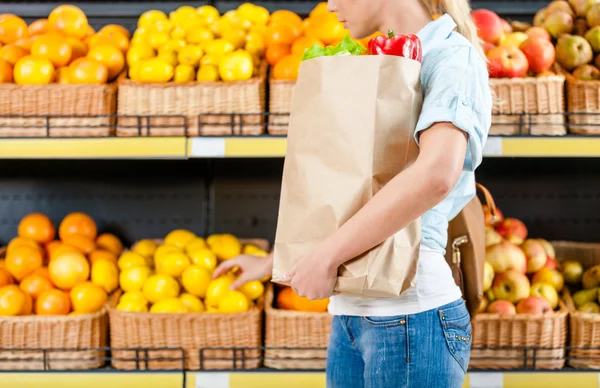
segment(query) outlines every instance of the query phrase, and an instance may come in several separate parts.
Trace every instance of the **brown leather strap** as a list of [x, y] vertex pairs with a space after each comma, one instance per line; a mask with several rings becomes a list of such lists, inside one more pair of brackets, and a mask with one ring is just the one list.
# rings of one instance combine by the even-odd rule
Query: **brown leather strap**
[[492, 216], [492, 220], [494, 220], [497, 216], [497, 212], [495, 202], [491, 194], [486, 187], [479, 183], [476, 183], [477, 188], [481, 191], [483, 192], [485, 200], [486, 203]]

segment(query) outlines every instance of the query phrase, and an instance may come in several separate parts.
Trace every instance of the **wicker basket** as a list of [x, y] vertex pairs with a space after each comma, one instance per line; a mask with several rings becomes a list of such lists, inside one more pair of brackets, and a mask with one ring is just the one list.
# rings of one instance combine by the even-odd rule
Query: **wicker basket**
[[0, 89], [0, 137], [106, 137], [114, 134], [117, 89], [115, 84], [95, 85], [64, 85], [60, 84], [40, 85], [27, 85], [1, 84]]
[[265, 341], [265, 366], [276, 369], [301, 369], [305, 370], [316, 369], [320, 370], [325, 369], [329, 338], [331, 327], [332, 317], [328, 312], [319, 313], [282, 310], [274, 308], [274, 287], [270, 284], [266, 292], [265, 306], [266, 318]]
[[596, 81], [584, 81], [574, 79], [571, 75], [567, 75], [567, 107], [569, 115], [569, 132], [582, 135], [598, 135], [600, 132], [600, 82]]
[[[233, 314], [211, 313], [160, 314], [154, 313], [136, 313], [119, 311], [114, 308], [121, 294], [117, 294], [113, 299], [109, 310], [110, 324], [110, 340], [112, 352], [112, 367], [122, 370], [200, 370], [255, 369], [262, 364], [262, 325], [264, 298], [260, 298], [252, 308], [246, 312]], [[243, 244], [253, 244], [268, 251], [268, 242], [260, 239], [241, 240]]]
[[[570, 345], [573, 349], [570, 351], [568, 363], [571, 367], [587, 369], [600, 369], [600, 314], [586, 313], [577, 311], [571, 297], [569, 292], [564, 292], [565, 303], [570, 312]], [[585, 269], [600, 264], [600, 244], [596, 243], [580, 243], [559, 241], [553, 243], [558, 261], [573, 260], [580, 262]]]
[[293, 92], [296, 82], [291, 80], [275, 80], [271, 78], [269, 80], [269, 111], [268, 132], [272, 135], [287, 135], [289, 125], [291, 108]]
[[534, 78], [492, 79], [491, 81], [494, 98], [493, 117], [490, 135], [566, 135], [564, 97], [564, 90], [565, 76], [559, 75], [546, 77]]
[[119, 116], [117, 131], [117, 136], [208, 136], [239, 135], [259, 135], [264, 133], [264, 120], [267, 64], [263, 63], [260, 67], [258, 76], [246, 81], [226, 82], [203, 82], [151, 84], [140, 83], [121, 77], [119, 82], [118, 105], [117, 111]]
[[562, 302], [558, 311], [543, 315], [532, 315], [526, 314], [518, 315], [478, 314], [473, 321], [473, 341], [469, 367], [475, 369], [491, 369], [496, 370], [519, 369], [561, 369], [565, 364], [566, 357], [567, 323], [568, 310]]

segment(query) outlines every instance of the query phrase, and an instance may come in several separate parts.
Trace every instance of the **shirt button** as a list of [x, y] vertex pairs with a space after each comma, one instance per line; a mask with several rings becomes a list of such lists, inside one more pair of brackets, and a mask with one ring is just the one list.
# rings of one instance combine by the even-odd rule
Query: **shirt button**
[[462, 103], [464, 106], [468, 106], [470, 104], [470, 100], [467, 98], [462, 98]]

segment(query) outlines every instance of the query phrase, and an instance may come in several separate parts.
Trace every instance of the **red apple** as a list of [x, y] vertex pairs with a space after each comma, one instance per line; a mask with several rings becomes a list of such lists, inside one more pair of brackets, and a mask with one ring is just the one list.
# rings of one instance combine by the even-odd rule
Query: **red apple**
[[547, 259], [547, 255], [545, 250], [541, 243], [533, 239], [529, 239], [525, 241], [521, 247], [526, 255], [527, 263], [527, 267], [526, 274], [534, 273], [543, 268], [546, 263]]
[[515, 315], [516, 313], [516, 309], [514, 304], [507, 301], [500, 300], [494, 302], [489, 305], [488, 310], [489, 313], [505, 315]]
[[496, 208], [495, 216], [497, 217], [493, 218], [492, 215], [491, 211], [487, 205], [483, 205], [482, 207], [485, 215], [485, 221], [486, 225], [493, 226], [495, 226], [504, 220], [504, 216], [500, 209]]
[[486, 54], [487, 54], [487, 52], [496, 47], [496, 45], [492, 43], [483, 41], [483, 49]]
[[536, 296], [544, 298], [549, 301], [553, 310], [558, 306], [559, 300], [558, 293], [552, 285], [544, 283], [536, 283], [531, 286], [530, 296]]
[[491, 77], [496, 78], [521, 78], [526, 76], [528, 69], [528, 62], [526, 56], [518, 48], [510, 46], [501, 46], [490, 50], [486, 55], [489, 61], [489, 72]]
[[544, 314], [552, 311], [553, 310], [550, 303], [545, 299], [541, 297], [537, 296], [529, 296], [518, 303], [516, 310], [518, 314]]
[[534, 38], [545, 39], [543, 40], [551, 41], [551, 37], [548, 31], [546, 30], [542, 27], [538, 26], [535, 26], [530, 28], [525, 32], [529, 37], [530, 38]]
[[555, 50], [554, 45], [548, 40], [537, 38], [529, 38], [523, 42], [519, 48], [524, 54], [528, 60], [529, 68], [530, 69], [537, 73], [543, 72], [550, 69], [554, 62], [556, 53]]
[[497, 300], [504, 300], [515, 303], [529, 296], [530, 292], [530, 280], [523, 274], [513, 270], [508, 270], [508, 271], [498, 274], [493, 283], [493, 290]]
[[563, 289], [564, 285], [564, 278], [562, 274], [558, 270], [554, 269], [546, 268], [542, 268], [533, 275], [532, 282], [533, 284], [538, 283], [546, 283], [552, 285], [559, 293]]
[[499, 16], [495, 12], [485, 9], [479, 9], [471, 12], [471, 16], [477, 28], [478, 34], [482, 40], [492, 43], [497, 44], [504, 33], [504, 24]]
[[515, 245], [505, 240], [504, 241], [486, 248], [486, 256], [485, 260], [490, 263], [496, 273], [500, 273], [509, 270], [514, 270], [524, 274], [526, 273], [526, 264], [527, 262], [526, 257], [522, 249]]
[[547, 260], [545, 265], [544, 268], [548, 268], [554, 270], [556, 270], [558, 266], [558, 265], [557, 261], [553, 258], [549, 256], [547, 256]]
[[527, 229], [523, 222], [517, 219], [513, 218], [507, 218], [501, 223], [496, 228], [499, 234], [512, 243], [516, 245], [520, 245], [524, 242], [527, 237], [528, 233]]

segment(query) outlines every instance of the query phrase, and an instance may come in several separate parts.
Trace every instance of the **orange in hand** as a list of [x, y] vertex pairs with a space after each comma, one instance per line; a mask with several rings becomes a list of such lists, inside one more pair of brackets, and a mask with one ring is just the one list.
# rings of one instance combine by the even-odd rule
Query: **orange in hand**
[[312, 301], [307, 298], [298, 296], [290, 287], [284, 287], [279, 293], [277, 297], [277, 305], [279, 309], [311, 312], [326, 312], [329, 304], [329, 299], [315, 300]]
[[60, 290], [52, 289], [44, 292], [37, 298], [35, 306], [35, 313], [38, 315], [64, 315], [68, 314], [71, 308], [69, 297], [66, 293]]
[[24, 217], [20, 222], [18, 228], [18, 235], [21, 237], [28, 238], [42, 244], [48, 243], [54, 239], [56, 232], [54, 225], [47, 215], [39, 213], [33, 213]]

